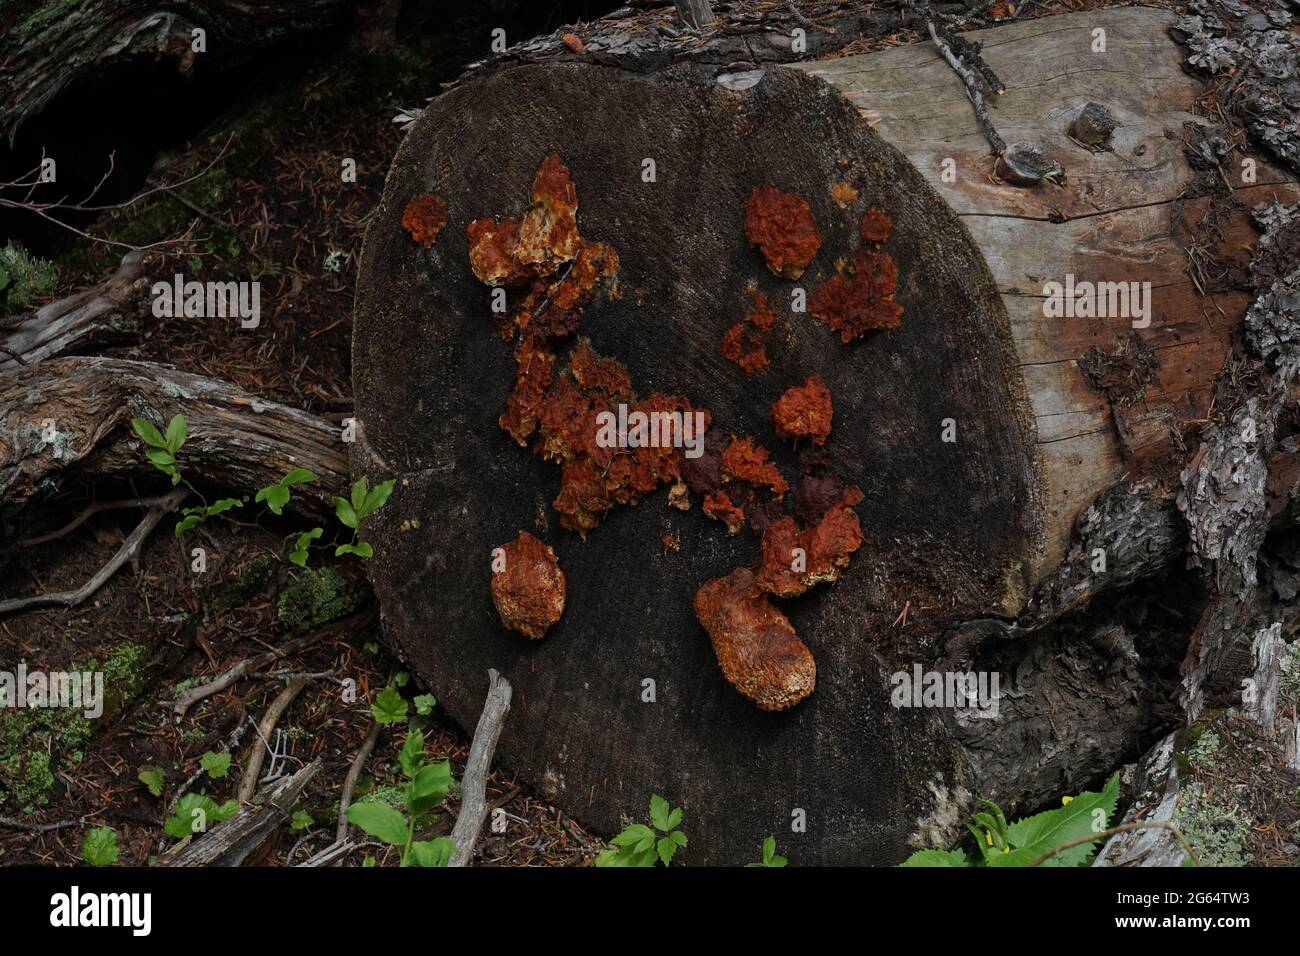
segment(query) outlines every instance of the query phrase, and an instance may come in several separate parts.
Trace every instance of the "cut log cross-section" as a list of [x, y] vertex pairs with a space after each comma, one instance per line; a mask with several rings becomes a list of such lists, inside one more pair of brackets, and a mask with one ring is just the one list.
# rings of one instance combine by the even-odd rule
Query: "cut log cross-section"
[[[1170, 206], [1193, 175], [1182, 157], [1182, 124], [1192, 120], [1196, 84], [1180, 76], [1163, 12], [1108, 11], [989, 30], [984, 50], [1009, 87], [993, 114], [1007, 140], [1039, 142], [1067, 168], [1067, 183], [1024, 190], [987, 180], [992, 158], [958, 79], [930, 45], [719, 78], [717, 68], [683, 65], [642, 73], [577, 62], [536, 63], [482, 71], [434, 101], [406, 136], [367, 239], [358, 286], [353, 368], [361, 435], [353, 450], [353, 473], [401, 479], [389, 505], [367, 521], [371, 571], [388, 634], [454, 717], [469, 725], [477, 716], [477, 674], [495, 667], [515, 686], [517, 719], [500, 743], [501, 762], [567, 809], [609, 832], [656, 791], [687, 807], [693, 862], [743, 862], [770, 832], [801, 862], [896, 862], [910, 846], [952, 838], [979, 779], [938, 711], [891, 707], [891, 673], [939, 659], [939, 636], [960, 620], [1018, 615], [1065, 550], [1074, 516], [1105, 486], [1161, 456], [1145, 449], [1143, 415], [1169, 415], [1170, 427], [1203, 416], [1243, 297], [1198, 300], [1172, 235]], [[762, 713], [726, 683], [691, 600], [703, 583], [758, 561], [758, 536], [705, 519], [694, 496], [686, 513], [669, 507], [665, 491], [608, 512], [584, 538], [556, 520], [560, 468], [523, 449], [497, 424], [517, 373], [488, 289], [471, 268], [466, 226], [487, 216], [523, 216], [537, 169], [554, 153], [573, 174], [580, 235], [617, 253], [617, 285], [586, 308], [578, 333], [627, 368], [636, 393], [679, 395], [710, 412], [713, 435], [753, 437], [789, 476], [797, 475], [791, 443], [776, 436], [768, 409], [785, 390], [817, 374], [833, 394], [835, 419], [824, 449], [836, 475], [860, 488], [862, 545], [841, 577], [779, 607], [816, 660], [816, 691], [789, 711]], [[897, 266], [901, 325], [850, 343], [792, 305], [833, 279], [861, 246], [858, 223], [875, 206], [893, 220], [883, 248]], [[506, 631], [491, 605], [492, 549], [526, 528], [554, 549], [568, 584], [564, 615], [540, 642]], [[746, 239], [746, 201], [765, 184], [808, 203], [821, 245], [798, 279], [778, 277]], [[1131, 319], [1049, 319], [1042, 314], [1043, 285], [1076, 280], [1153, 282], [1151, 326], [1134, 330]], [[1089, 390], [1076, 363], [1093, 345], [1112, 353], [1136, 331], [1160, 356], [1150, 384], [1118, 430], [1107, 397]], [[780, 315], [765, 375], [748, 375], [722, 356], [723, 334], [744, 316], [756, 290]], [[1077, 109], [1095, 99], [1122, 121], [1110, 153], [1090, 154], [1063, 135]], [[415, 242], [402, 220], [409, 202], [432, 192], [445, 204], [446, 226], [432, 243]], [[1103, 70], [1079, 69], [1095, 26], [1107, 26], [1113, 55]], [[1155, 71], [1170, 88], [1144, 95], [1143, 71]], [[956, 182], [942, 179], [946, 157], [956, 160]], [[882, 114], [875, 131], [858, 109]]]

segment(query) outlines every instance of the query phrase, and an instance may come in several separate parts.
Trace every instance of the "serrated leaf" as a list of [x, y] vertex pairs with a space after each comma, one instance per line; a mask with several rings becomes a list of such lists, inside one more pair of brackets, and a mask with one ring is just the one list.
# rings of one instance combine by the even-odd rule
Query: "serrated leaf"
[[303, 810], [296, 810], [292, 815], [290, 822], [290, 828], [291, 832], [298, 832], [310, 828], [315, 822], [309, 813]]
[[231, 755], [226, 752], [209, 752], [204, 753], [200, 759], [200, 764], [210, 778], [220, 779], [226, 776], [231, 764]]
[[139, 418], [132, 418], [131, 424], [134, 431], [145, 443], [156, 448], [167, 449], [167, 442], [157, 428], [149, 421]]
[[376, 721], [382, 724], [390, 724], [399, 722], [405, 719], [408, 705], [406, 701], [396, 689], [391, 687], [386, 687], [376, 695], [371, 707], [371, 711]]
[[118, 837], [115, 831], [108, 827], [97, 827], [88, 831], [84, 836], [80, 851], [81, 859], [91, 866], [105, 866], [117, 862], [119, 855]]
[[676, 844], [671, 840], [665, 837], [657, 841], [656, 846], [656, 850], [659, 858], [665, 866], [669, 865], [677, 849]]
[[655, 834], [651, 829], [643, 824], [632, 824], [610, 840], [611, 843], [621, 846], [626, 845], [637, 845], [648, 838], [653, 840]]
[[672, 829], [668, 824], [669, 804], [666, 799], [658, 795], [651, 795], [649, 803], [649, 809], [651, 821], [655, 828], [666, 833]]
[[417, 713], [422, 716], [427, 716], [432, 713], [433, 709], [436, 704], [436, 698], [430, 694], [424, 694], [422, 695], [417, 695], [413, 700]]
[[688, 845], [688, 841], [686, 835], [680, 831], [675, 831], [668, 835], [672, 841], [680, 847], [684, 848]]
[[159, 797], [162, 795], [164, 780], [163, 772], [159, 768], [153, 767], [147, 767], [142, 769], [138, 772], [137, 777], [147, 788], [153, 797]]
[[[1101, 792], [1082, 792], [1066, 805], [1017, 821], [1008, 828], [1008, 838], [1013, 848], [1029, 850], [1031, 860], [1065, 843], [1095, 834], [1105, 827], [1113, 816], [1118, 795], [1118, 775], [1111, 777]], [[1062, 851], [1044, 865], [1075, 866], [1088, 862], [1095, 848], [1095, 841], [1080, 844]]]
[[407, 820], [402, 814], [385, 804], [371, 801], [350, 804], [346, 814], [348, 820], [370, 835], [390, 845], [404, 846], [407, 838]]

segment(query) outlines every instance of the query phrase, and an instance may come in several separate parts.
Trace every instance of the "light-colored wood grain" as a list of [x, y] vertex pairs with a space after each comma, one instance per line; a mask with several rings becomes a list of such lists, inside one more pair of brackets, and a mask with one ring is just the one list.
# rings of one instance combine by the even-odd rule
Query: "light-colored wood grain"
[[[1047, 513], [1043, 553], [1033, 578], [1053, 569], [1064, 552], [1075, 516], [1096, 494], [1167, 447], [1175, 427], [1207, 415], [1215, 381], [1248, 300], [1243, 293], [1200, 295], [1175, 234], [1176, 202], [1195, 178], [1184, 152], [1184, 127], [1199, 121], [1194, 111], [1202, 84], [1181, 69], [1182, 51], [1167, 34], [1174, 15], [1161, 9], [1125, 8], [1072, 14], [1002, 26], [967, 35], [983, 43], [984, 57], [1007, 86], [1004, 95], [991, 98], [993, 121], [1006, 142], [1035, 142], [1068, 172], [1065, 186], [1012, 187], [990, 179], [994, 160], [959, 79], [929, 42], [858, 56], [795, 65], [829, 82], [861, 110], [879, 115], [875, 130], [906, 155], [957, 212], [981, 250], [1002, 296], [1037, 427]], [[1079, 281], [1151, 282], [1151, 322], [1136, 332], [1156, 351], [1160, 365], [1141, 402], [1119, 411], [1129, 435], [1121, 437], [1115, 409], [1087, 385], [1077, 360], [1094, 346], [1110, 352], [1134, 331], [1131, 318], [1049, 318], [1042, 313], [1045, 282], [1062, 282], [1069, 273]], [[1069, 139], [1068, 128], [1085, 103], [1102, 102], [1120, 123], [1109, 151], [1092, 153]], [[1238, 189], [1239, 198], [1251, 205], [1274, 196], [1292, 202], [1300, 192], [1285, 173], [1258, 158], [1256, 182]], [[1224, 245], [1247, 244], [1251, 236], [1243, 208], [1225, 226]], [[1106, 52], [1094, 52], [1095, 29], [1105, 30]], [[956, 179], [945, 182], [943, 163], [953, 159]]]

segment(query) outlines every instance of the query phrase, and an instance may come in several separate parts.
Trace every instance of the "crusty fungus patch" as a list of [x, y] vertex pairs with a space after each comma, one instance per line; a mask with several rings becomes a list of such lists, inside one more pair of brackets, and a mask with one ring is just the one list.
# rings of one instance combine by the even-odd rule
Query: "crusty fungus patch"
[[725, 491], [719, 491], [705, 496], [702, 508], [703, 512], [709, 517], [723, 522], [726, 526], [729, 534], [736, 534], [744, 527], [745, 515], [743, 508], [736, 506]]
[[747, 292], [750, 302], [746, 312], [744, 321], [735, 323], [724, 335], [722, 349], [724, 357], [736, 364], [751, 375], [762, 375], [769, 369], [769, 359], [765, 347], [776, 322], [776, 314], [770, 305], [766, 295], [751, 285]]
[[861, 546], [863, 539], [857, 514], [846, 504], [837, 504], [828, 510], [814, 527], [800, 529], [794, 518], [785, 516], [769, 525], [763, 533], [761, 565], [756, 576], [758, 587], [778, 597], [787, 598], [799, 596], [817, 584], [835, 582], [848, 566], [852, 555]]
[[818, 445], [824, 444], [830, 433], [833, 413], [831, 393], [819, 376], [813, 374], [800, 386], [794, 386], [786, 390], [771, 407], [771, 415], [777, 435], [783, 438], [794, 439], [806, 438]]
[[838, 181], [832, 186], [831, 195], [833, 200], [843, 208], [847, 208], [854, 204], [859, 198], [859, 191], [849, 183], [842, 181]]
[[430, 192], [413, 197], [404, 208], [402, 218], [402, 226], [415, 242], [426, 248], [432, 246], [447, 220], [447, 209], [445, 199]]
[[697, 592], [694, 599], [695, 613], [708, 634], [725, 679], [743, 695], [763, 710], [780, 711], [793, 707], [812, 693], [816, 682], [816, 664], [810, 651], [798, 637], [787, 618], [771, 604], [766, 595], [756, 584], [754, 573], [745, 567], [707, 582]]
[[802, 275], [820, 247], [821, 241], [810, 206], [805, 200], [792, 194], [782, 192], [771, 185], [754, 188], [746, 207], [745, 236], [751, 244], [758, 247], [769, 269], [775, 274], [784, 278], [797, 279]]
[[722, 453], [722, 467], [725, 480], [740, 481], [759, 487], [766, 487], [777, 494], [783, 494], [789, 489], [789, 485], [774, 463], [769, 460], [769, 452], [760, 445], [755, 445], [752, 439], [747, 436], [733, 440]]
[[504, 567], [493, 574], [490, 588], [493, 601], [504, 625], [535, 640], [539, 640], [561, 618], [565, 605], [566, 581], [553, 549], [529, 533], [521, 530], [517, 538], [501, 546]]
[[846, 343], [862, 337], [871, 331], [895, 328], [901, 323], [902, 308], [894, 300], [897, 284], [896, 266], [891, 257], [877, 248], [888, 238], [892, 222], [884, 211], [873, 207], [862, 218], [858, 229], [864, 245], [855, 253], [851, 264], [836, 262], [837, 274], [820, 286], [810, 298], [808, 307], [811, 313], [841, 335], [842, 341]]

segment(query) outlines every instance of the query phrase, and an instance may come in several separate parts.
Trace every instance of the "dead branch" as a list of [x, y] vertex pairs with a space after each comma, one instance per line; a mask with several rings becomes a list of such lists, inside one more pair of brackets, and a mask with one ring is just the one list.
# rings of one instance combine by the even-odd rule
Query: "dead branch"
[[305, 677], [299, 677], [292, 680], [277, 696], [268, 708], [257, 728], [261, 746], [254, 746], [249, 753], [237, 795], [238, 801], [242, 804], [251, 798], [257, 787], [257, 778], [269, 747], [268, 741], [283, 713], [310, 681]]
[[177, 489], [164, 496], [159, 504], [152, 507], [115, 554], [90, 580], [75, 590], [58, 592], [0, 601], [0, 616], [38, 608], [54, 606], [75, 607], [97, 592], [127, 561], [133, 558], [144, 541], [164, 516], [174, 510], [189, 493], [189, 489]]
[[997, 132], [988, 113], [980, 87], [987, 82], [976, 70], [966, 65], [956, 54], [949, 43], [941, 37], [936, 27], [932, 14], [927, 11], [925, 15], [927, 29], [933, 42], [947, 62], [963, 81], [981, 126], [990, 145], [991, 151], [994, 155], [1000, 155], [1006, 148], [1006, 143]]
[[246, 802], [235, 816], [217, 825], [201, 836], [183, 841], [160, 856], [154, 865], [164, 866], [238, 866], [280, 826], [289, 818], [304, 789], [320, 769], [321, 763], [318, 758], [279, 782], [250, 802]]
[[163, 424], [177, 412], [187, 419], [190, 436], [179, 457], [182, 471], [219, 487], [250, 491], [278, 481], [288, 471], [299, 466], [311, 469], [319, 480], [296, 488], [288, 509], [315, 517], [332, 514], [331, 495], [342, 494], [349, 484], [346, 448], [337, 427], [308, 413], [257, 397], [229, 383], [181, 371], [161, 364], [92, 357], [69, 357], [50, 360], [0, 376], [0, 493], [0, 505], [18, 506], [64, 474], [145, 478], [158, 477], [128, 421], [135, 416]]
[[32, 548], [65, 537], [94, 515], [105, 511], [135, 508], [151, 508], [163, 503], [168, 495], [161, 495], [152, 497], [125, 499], [92, 503], [70, 522], [58, 529], [43, 535], [21, 540], [15, 543], [15, 547], [23, 549]]
[[366, 763], [372, 752], [383, 725], [375, 722], [351, 763], [342, 788], [335, 839], [333, 843], [321, 849], [301, 865], [305, 867], [316, 867], [324, 865], [343, 855], [353, 847], [348, 838], [350, 824], [347, 818], [347, 811], [351, 803], [355, 788]]
[[448, 865], [454, 867], [464, 867], [469, 864], [481, 829], [488, 812], [486, 797], [486, 785], [494, 752], [510, 708], [513, 687], [493, 668], [489, 673], [489, 688], [486, 700], [475, 731], [461, 784], [462, 803], [450, 838], [456, 846]]

